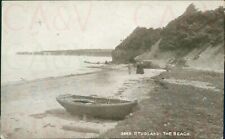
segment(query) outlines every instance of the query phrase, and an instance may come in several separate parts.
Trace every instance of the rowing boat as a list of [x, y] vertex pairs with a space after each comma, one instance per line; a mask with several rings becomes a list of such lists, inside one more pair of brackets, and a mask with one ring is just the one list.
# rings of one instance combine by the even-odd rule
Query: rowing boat
[[65, 95], [61, 95], [56, 98], [56, 99], [69, 113], [77, 115], [86, 115], [94, 117], [102, 118], [107, 119], [122, 119], [131, 112], [132, 112], [133, 107], [137, 105], [137, 100], [133, 101], [124, 100], [118, 99], [112, 99], [104, 98], [89, 96], [83, 96], [67, 94]]

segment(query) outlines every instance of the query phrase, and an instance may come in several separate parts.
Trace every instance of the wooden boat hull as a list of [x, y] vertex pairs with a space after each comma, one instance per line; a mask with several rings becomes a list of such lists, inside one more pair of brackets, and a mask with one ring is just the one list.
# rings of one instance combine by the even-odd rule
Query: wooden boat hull
[[[56, 99], [66, 110], [72, 114], [79, 115], [86, 115], [94, 117], [102, 118], [107, 119], [122, 119], [131, 112], [132, 112], [133, 107], [137, 105], [137, 101], [128, 101], [116, 99], [112, 99], [100, 98], [86, 96], [68, 95], [60, 95], [62, 96], [58, 96]], [[102, 101], [102, 103], [97, 103], [93, 104], [89, 103], [83, 103], [77, 102], [77, 100], [86, 101], [86, 100], [91, 102], [91, 101], [95, 102], [96, 101]], [[106, 103], [107, 100], [110, 103]], [[75, 103], [74, 101], [75, 99]]]

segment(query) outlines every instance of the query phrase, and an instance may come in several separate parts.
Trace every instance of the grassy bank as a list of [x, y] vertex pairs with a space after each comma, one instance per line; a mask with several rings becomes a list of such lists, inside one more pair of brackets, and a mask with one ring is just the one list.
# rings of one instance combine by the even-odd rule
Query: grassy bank
[[[177, 138], [205, 139], [220, 138], [223, 136], [223, 118], [224, 78], [224, 74], [220, 73], [187, 70], [175, 69], [168, 72], [165, 72], [160, 75], [155, 77], [152, 79], [146, 79], [145, 84], [150, 86], [155, 85], [154, 90], [149, 92], [149, 98], [144, 100], [140, 102], [138, 107], [133, 114], [123, 121], [122, 121], [113, 129], [100, 136], [100, 137], [109, 138], [111, 137], [116, 138]], [[196, 87], [189, 85], [182, 85], [170, 83], [165, 81], [167, 79], [172, 79], [170, 78], [181, 80], [207, 82], [209, 83], [217, 89], [217, 91], [204, 88]], [[169, 131], [176, 131], [180, 133], [180, 135], [169, 135]], [[141, 132], [137, 136], [133, 133], [137, 131]], [[144, 132], [148, 132], [148, 135], [144, 135]], [[120, 133], [127, 133], [127, 135], [123, 135]], [[167, 135], [164, 134], [166, 131]]]

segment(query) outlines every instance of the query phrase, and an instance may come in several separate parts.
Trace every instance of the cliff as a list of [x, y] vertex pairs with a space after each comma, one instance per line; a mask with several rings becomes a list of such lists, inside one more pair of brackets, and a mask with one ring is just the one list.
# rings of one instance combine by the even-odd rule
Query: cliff
[[114, 63], [124, 63], [133, 62], [135, 57], [151, 49], [151, 47], [160, 37], [161, 29], [154, 29], [150, 28], [150, 29], [145, 28], [137, 27], [122, 43], [118, 45], [112, 53], [112, 58]]
[[[139, 32], [135, 31], [126, 39], [120, 45], [116, 47], [112, 54], [113, 58], [113, 62], [118, 63], [126, 63], [129, 59], [142, 60], [150, 60], [161, 67], [165, 67], [169, 65], [184, 66], [199, 68], [215, 68], [219, 70], [223, 70], [224, 62], [224, 8], [220, 7], [214, 10], [207, 11], [203, 12], [196, 9], [192, 3], [182, 15], [170, 22], [169, 22], [167, 26], [162, 29], [151, 29], [151, 32], [147, 29], [139, 29]], [[148, 43], [147, 47], [144, 47], [146, 43], [144, 43], [148, 41], [152, 43]], [[133, 41], [131, 36], [135, 36]]]

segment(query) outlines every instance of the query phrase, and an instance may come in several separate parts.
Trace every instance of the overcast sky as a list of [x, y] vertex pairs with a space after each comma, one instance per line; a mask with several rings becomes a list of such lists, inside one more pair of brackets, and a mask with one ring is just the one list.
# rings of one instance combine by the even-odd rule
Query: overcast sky
[[53, 2], [47, 1], [39, 2], [35, 1], [31, 2], [17, 2], [3, 1], [3, 13], [2, 17], [3, 21], [2, 28], [3, 29], [2, 48], [3, 52], [22, 51], [38, 51], [42, 50], [75, 49], [98, 48], [106, 49], [104, 48], [114, 48], [136, 28], [137, 26], [149, 28], [156, 28], [166, 26], [169, 21], [181, 15], [189, 4], [194, 3], [199, 10], [207, 10], [216, 8], [223, 5], [223, 1], [197, 1], [193, 2], [189, 1], [161, 1], [163, 2], [155, 1], [143, 1], [139, 2], [131, 1], [130, 2], [126, 1], [84, 1], [86, 2], [77, 1], [73, 2], [69, 1], [62, 2], [64, 1]]

